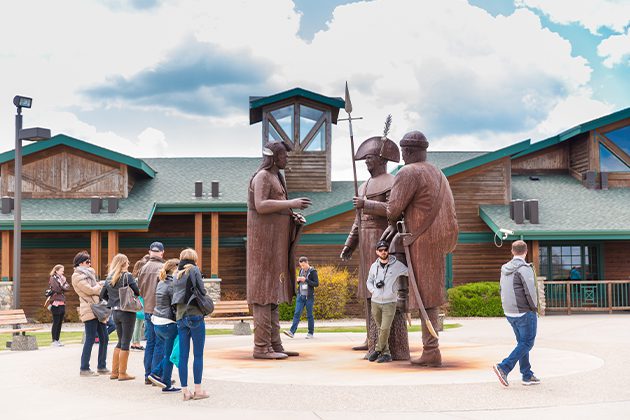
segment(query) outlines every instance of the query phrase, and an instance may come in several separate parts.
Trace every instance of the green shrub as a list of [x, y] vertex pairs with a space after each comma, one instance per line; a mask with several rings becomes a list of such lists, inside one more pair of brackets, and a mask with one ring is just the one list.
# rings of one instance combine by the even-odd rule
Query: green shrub
[[[333, 266], [323, 266], [317, 268], [319, 280], [319, 286], [315, 289], [314, 316], [315, 319], [336, 319], [345, 317], [345, 306], [351, 296], [353, 286], [350, 274], [347, 269], [343, 269]], [[288, 321], [292, 320], [295, 309], [295, 297], [291, 303], [281, 303], [279, 306], [279, 320]], [[304, 311], [301, 319], [305, 319], [306, 315], [306, 311]]]
[[480, 282], [476, 283], [471, 283], [455, 287], [448, 290], [449, 312], [449, 316], [462, 317], [495, 317], [504, 315], [501, 302], [500, 291], [498, 282]]

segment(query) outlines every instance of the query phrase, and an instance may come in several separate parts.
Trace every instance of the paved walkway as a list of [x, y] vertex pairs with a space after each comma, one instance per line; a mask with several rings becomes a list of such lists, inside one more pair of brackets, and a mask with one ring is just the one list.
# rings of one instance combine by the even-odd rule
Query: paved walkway
[[[420, 369], [401, 362], [378, 366], [360, 359], [361, 355], [347, 349], [363, 339], [361, 334], [337, 333], [316, 334], [315, 340], [304, 340], [302, 336], [285, 340], [285, 348], [300, 350], [304, 356], [283, 361], [255, 361], [250, 358], [252, 336], [207, 336], [204, 363], [204, 387], [212, 393], [209, 400], [183, 402], [180, 395], [162, 395], [156, 388], [142, 385], [142, 353], [132, 352], [130, 372], [140, 377], [135, 381], [120, 383], [105, 378], [80, 378], [78, 374], [79, 345], [70, 345], [63, 348], [45, 348], [35, 352], [0, 352], [0, 369], [3, 379], [0, 383], [4, 414], [20, 415], [27, 419], [61, 416], [67, 419], [99, 419], [124, 418], [147, 419], [176, 418], [182, 414], [203, 417], [274, 419], [282, 418], [321, 419], [426, 419], [549, 418], [627, 418], [630, 411], [630, 314], [551, 316], [540, 319], [537, 343], [531, 357], [533, 369], [544, 383], [534, 387], [521, 387], [518, 372], [510, 374], [512, 385], [508, 388], [501, 387], [491, 371], [491, 365], [505, 356], [513, 344], [512, 330], [504, 319], [460, 319], [462, 327], [445, 331], [441, 337], [446, 367], [439, 369]], [[413, 350], [419, 350], [419, 332], [410, 334]], [[95, 346], [92, 361], [97, 355]]]

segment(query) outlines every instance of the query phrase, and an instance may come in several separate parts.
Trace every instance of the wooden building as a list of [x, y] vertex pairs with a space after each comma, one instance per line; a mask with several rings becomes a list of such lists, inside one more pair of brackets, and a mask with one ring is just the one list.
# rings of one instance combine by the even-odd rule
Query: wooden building
[[[509, 242], [520, 237], [530, 244], [530, 255], [540, 275], [547, 277], [547, 309], [599, 310], [630, 309], [630, 108], [580, 125], [548, 139], [533, 143], [527, 140], [493, 152], [429, 152], [429, 160], [447, 175], [454, 194], [460, 230], [457, 248], [445, 261], [447, 266], [446, 287], [470, 282], [498, 280], [500, 265], [510, 258]], [[260, 158], [135, 158], [59, 134], [49, 140], [24, 147], [21, 305], [31, 318], [42, 304], [49, 272], [56, 263], [65, 264], [67, 275], [72, 273], [72, 258], [81, 248], [91, 252], [94, 269], [104, 278], [107, 262], [116, 252], [124, 252], [133, 262], [144, 255], [150, 243], [158, 239], [166, 245], [166, 257], [176, 257], [182, 248], [190, 246], [200, 250], [200, 267], [205, 277], [220, 278], [223, 299], [244, 298], [245, 286], [246, 197], [248, 181], [260, 163]], [[335, 124], [344, 100], [331, 98], [298, 88], [268, 97], [250, 98], [250, 123], [262, 122], [262, 141], [289, 141], [293, 147], [286, 176], [291, 196], [310, 196], [314, 205], [304, 212], [308, 222], [297, 253], [307, 255], [315, 266], [330, 264], [348, 267], [356, 274], [357, 257], [344, 264], [338, 257], [355, 216], [351, 201], [354, 192], [352, 181], [330, 181], [331, 124]], [[11, 281], [13, 215], [8, 207], [0, 215], [1, 285]], [[510, 218], [510, 201], [538, 199], [539, 224]], [[13, 196], [13, 150], [0, 155], [0, 187], [2, 196]], [[101, 197], [103, 204], [92, 211], [94, 197]], [[69, 305], [77, 305], [76, 294], [69, 292]], [[195, 193], [195, 182], [203, 182], [201, 195]]]

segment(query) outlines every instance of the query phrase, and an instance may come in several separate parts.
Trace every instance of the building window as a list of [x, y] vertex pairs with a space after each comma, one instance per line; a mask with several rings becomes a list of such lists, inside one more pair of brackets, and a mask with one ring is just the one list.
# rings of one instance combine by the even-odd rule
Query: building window
[[624, 162], [607, 149], [604, 145], [600, 144], [599, 148], [600, 154], [600, 168], [601, 172], [625, 172], [630, 171], [630, 167], [623, 163]]
[[630, 125], [621, 128], [604, 133], [604, 135], [622, 149], [626, 154], [630, 155]]

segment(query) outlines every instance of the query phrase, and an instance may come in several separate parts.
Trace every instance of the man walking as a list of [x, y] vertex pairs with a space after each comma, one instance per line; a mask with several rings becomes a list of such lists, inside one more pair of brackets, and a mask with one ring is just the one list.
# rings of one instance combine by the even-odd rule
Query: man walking
[[144, 300], [145, 326], [146, 345], [144, 356], [145, 378], [145, 384], [149, 385], [153, 383], [147, 378], [152, 371], [152, 363], [154, 359], [162, 360], [162, 346], [156, 346], [156, 336], [154, 326], [151, 319], [156, 302], [156, 289], [159, 278], [159, 272], [164, 264], [164, 245], [160, 242], [154, 242], [150, 245], [149, 252], [149, 259], [139, 272], [138, 277], [138, 283], [141, 294]]
[[373, 362], [382, 363], [391, 362], [392, 358], [389, 347], [389, 338], [391, 326], [396, 312], [399, 285], [398, 280], [399, 277], [408, 275], [407, 267], [399, 261], [393, 256], [389, 255], [389, 243], [385, 241], [379, 241], [376, 245], [376, 253], [378, 257], [371, 267], [369, 273], [366, 283], [367, 288], [371, 295], [371, 312], [374, 320], [379, 330], [378, 341], [374, 351], [368, 355], [368, 361]]
[[513, 242], [511, 251], [513, 256], [512, 260], [502, 266], [500, 282], [502, 305], [506, 317], [513, 329], [517, 340], [517, 345], [510, 355], [500, 363], [492, 367], [502, 385], [509, 386], [507, 377], [518, 361], [522, 378], [522, 384], [527, 386], [540, 384], [540, 380], [534, 376], [529, 359], [529, 353], [534, 344], [537, 328], [537, 291], [535, 283], [534, 272], [530, 264], [526, 263], [527, 245], [523, 240]]
[[314, 330], [314, 318], [313, 314], [314, 298], [314, 288], [319, 286], [319, 280], [316, 268], [311, 267], [306, 256], [299, 257], [300, 272], [297, 278], [298, 286], [298, 291], [296, 299], [296, 305], [292, 325], [289, 331], [285, 330], [283, 334], [293, 338], [298, 326], [302, 312], [306, 308], [308, 324], [308, 332], [305, 338], [309, 339], [313, 338]]

